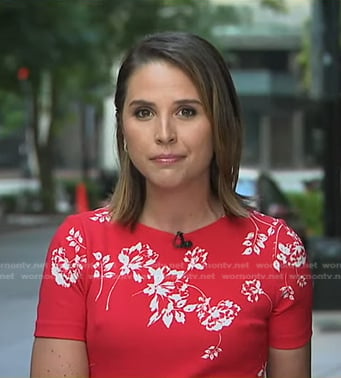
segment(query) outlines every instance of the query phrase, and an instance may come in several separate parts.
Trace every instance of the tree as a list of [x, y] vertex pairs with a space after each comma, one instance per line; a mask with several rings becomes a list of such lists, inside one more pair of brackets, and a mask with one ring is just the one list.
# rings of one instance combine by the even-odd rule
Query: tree
[[[0, 29], [2, 53], [2, 60], [0, 68], [0, 80], [3, 91], [12, 92], [17, 94], [21, 91], [25, 97], [29, 99], [29, 105], [27, 109], [31, 115], [28, 127], [32, 132], [38, 164], [38, 173], [41, 185], [43, 209], [47, 212], [54, 211], [53, 141], [58, 119], [58, 109], [66, 94], [80, 98], [85, 98], [99, 83], [108, 82], [111, 62], [108, 58], [108, 49], [103, 48], [107, 33], [100, 22], [92, 23], [99, 11], [100, 4], [77, 0], [72, 2], [48, 0], [44, 1], [34, 0], [8, 0], [0, 3]], [[20, 82], [16, 79], [19, 67], [27, 67], [30, 73], [29, 78]], [[113, 2], [118, 8], [119, 2]], [[115, 6], [111, 5], [112, 12]]]
[[[26, 100], [26, 113], [30, 115], [26, 128], [32, 132], [41, 187], [43, 211], [48, 212], [54, 211], [55, 204], [53, 151], [55, 134], [65, 109], [65, 103], [77, 101], [81, 104], [92, 103], [98, 106], [105, 94], [110, 92], [112, 84], [111, 70], [114, 60], [141, 35], [163, 30], [186, 30], [198, 33], [213, 41], [212, 26], [218, 23], [238, 22], [238, 12], [232, 7], [213, 6], [208, 0], [77, 0], [70, 1], [59, 0], [1, 0], [0, 5], [0, 28], [1, 48], [0, 75], [1, 91], [23, 96]], [[19, 81], [17, 75], [19, 69], [24, 67], [29, 70], [29, 78]], [[281, 4], [281, 0], [260, 0], [268, 6], [275, 7]]]

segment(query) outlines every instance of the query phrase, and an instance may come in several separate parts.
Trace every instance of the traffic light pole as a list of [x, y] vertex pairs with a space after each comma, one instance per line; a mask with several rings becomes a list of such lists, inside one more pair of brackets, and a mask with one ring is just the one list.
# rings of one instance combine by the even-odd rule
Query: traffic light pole
[[323, 124], [324, 138], [323, 142], [324, 146], [324, 183], [323, 187], [324, 191], [324, 217], [325, 235], [332, 237], [341, 237], [341, 119], [340, 115], [341, 111], [341, 101], [340, 92], [341, 88], [340, 45], [340, 0], [314, 0], [313, 7], [313, 37], [312, 41], [313, 57], [313, 96], [316, 98], [321, 110], [321, 119]]

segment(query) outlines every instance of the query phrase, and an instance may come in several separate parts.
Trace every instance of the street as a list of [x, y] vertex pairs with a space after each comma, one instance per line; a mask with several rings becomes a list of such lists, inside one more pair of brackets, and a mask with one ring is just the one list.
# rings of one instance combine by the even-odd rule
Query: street
[[47, 245], [55, 227], [51, 227], [44, 228], [27, 229], [0, 234], [0, 301], [1, 305], [0, 320], [1, 327], [0, 356], [0, 377], [27, 377], [29, 373], [30, 356], [33, 337], [32, 337], [36, 312], [36, 306], [41, 272]]
[[[1, 305], [0, 322], [1, 326], [0, 357], [0, 377], [23, 377], [29, 374], [30, 357], [33, 338], [33, 333], [36, 310], [37, 298], [43, 264], [48, 244], [56, 226], [43, 226], [27, 229], [14, 230], [0, 234], [0, 301]], [[340, 357], [341, 343], [341, 312], [314, 312], [314, 330], [312, 354], [313, 378], [341, 378], [341, 361]]]

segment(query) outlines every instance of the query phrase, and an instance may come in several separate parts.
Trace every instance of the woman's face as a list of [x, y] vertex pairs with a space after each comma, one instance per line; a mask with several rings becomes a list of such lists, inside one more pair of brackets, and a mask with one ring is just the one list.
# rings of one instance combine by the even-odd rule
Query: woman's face
[[123, 130], [129, 156], [134, 165], [146, 179], [147, 189], [154, 186], [166, 189], [172, 189], [184, 187], [196, 187], [209, 184], [209, 170], [213, 154], [212, 135], [212, 127], [205, 111], [197, 89], [187, 75], [181, 70], [175, 66], [162, 61], [154, 61], [141, 66], [133, 74], [129, 79], [122, 117], [123, 125]]

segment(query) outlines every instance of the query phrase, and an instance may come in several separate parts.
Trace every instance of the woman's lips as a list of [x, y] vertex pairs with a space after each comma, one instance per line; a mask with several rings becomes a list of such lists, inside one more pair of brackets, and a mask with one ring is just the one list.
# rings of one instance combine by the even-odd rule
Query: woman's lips
[[179, 161], [184, 158], [183, 156], [179, 155], [159, 155], [154, 157], [153, 156], [152, 161], [159, 163], [166, 164], [170, 164], [175, 163]]

